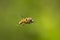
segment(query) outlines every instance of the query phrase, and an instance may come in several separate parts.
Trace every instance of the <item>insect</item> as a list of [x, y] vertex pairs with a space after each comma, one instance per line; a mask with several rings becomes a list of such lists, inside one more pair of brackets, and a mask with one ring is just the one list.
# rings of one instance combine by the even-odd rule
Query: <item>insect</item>
[[21, 19], [19, 22], [19, 24], [28, 24], [33, 23], [33, 19], [29, 17], [28, 17]]

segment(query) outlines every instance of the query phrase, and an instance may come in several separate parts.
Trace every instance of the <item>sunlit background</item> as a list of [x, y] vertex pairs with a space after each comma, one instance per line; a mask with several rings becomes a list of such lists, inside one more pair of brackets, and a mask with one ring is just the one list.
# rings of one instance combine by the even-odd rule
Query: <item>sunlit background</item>
[[[0, 0], [0, 40], [60, 40], [60, 0]], [[34, 23], [30, 24], [19, 25], [18, 23], [20, 19], [21, 21], [21, 19], [25, 17], [32, 17], [34, 21]]]

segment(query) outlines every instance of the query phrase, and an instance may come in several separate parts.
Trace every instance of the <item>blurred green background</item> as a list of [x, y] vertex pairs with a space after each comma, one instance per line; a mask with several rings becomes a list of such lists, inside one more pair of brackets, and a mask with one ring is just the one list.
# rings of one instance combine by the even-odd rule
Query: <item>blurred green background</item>
[[[60, 40], [60, 0], [0, 0], [0, 40]], [[32, 17], [34, 21], [35, 22], [31, 24], [19, 25], [18, 23], [20, 19], [24, 18], [25, 17]]]

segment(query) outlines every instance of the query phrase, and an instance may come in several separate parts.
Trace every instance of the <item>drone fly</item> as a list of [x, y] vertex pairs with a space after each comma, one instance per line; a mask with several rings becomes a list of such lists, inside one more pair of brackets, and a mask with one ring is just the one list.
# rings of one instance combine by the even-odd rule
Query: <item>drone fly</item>
[[33, 23], [33, 19], [29, 17], [28, 17], [21, 19], [19, 22], [19, 24], [28, 24]]

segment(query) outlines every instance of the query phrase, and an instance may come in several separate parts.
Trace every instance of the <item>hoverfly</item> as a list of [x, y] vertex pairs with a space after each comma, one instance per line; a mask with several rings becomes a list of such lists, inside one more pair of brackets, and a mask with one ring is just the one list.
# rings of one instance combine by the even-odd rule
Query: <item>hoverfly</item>
[[33, 19], [29, 17], [28, 17], [21, 19], [19, 22], [19, 24], [28, 24], [33, 23]]

